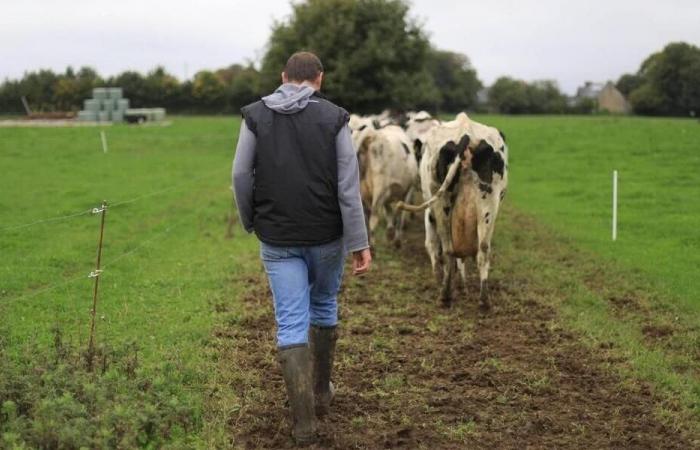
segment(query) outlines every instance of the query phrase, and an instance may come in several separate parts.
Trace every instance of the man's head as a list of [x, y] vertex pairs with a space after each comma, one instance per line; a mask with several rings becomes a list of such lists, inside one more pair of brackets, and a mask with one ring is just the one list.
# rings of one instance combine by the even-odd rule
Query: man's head
[[316, 90], [320, 90], [323, 76], [323, 67], [319, 58], [313, 53], [302, 51], [293, 54], [288, 60], [282, 73], [282, 83], [307, 84]]

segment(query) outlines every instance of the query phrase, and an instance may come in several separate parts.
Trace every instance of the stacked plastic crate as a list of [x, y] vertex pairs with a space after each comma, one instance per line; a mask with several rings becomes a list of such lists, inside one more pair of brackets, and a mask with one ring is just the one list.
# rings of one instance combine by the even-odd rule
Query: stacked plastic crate
[[122, 89], [113, 87], [102, 87], [98, 88], [94, 88], [92, 98], [84, 100], [84, 109], [78, 113], [78, 120], [82, 121], [113, 122], [123, 122], [126, 111], [129, 107], [129, 100], [124, 98]]

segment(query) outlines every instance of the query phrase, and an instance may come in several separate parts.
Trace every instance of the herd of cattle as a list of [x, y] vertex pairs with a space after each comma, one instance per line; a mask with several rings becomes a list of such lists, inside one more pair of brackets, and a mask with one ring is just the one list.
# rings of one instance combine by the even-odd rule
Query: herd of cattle
[[[441, 122], [422, 111], [393, 117], [386, 113], [374, 116], [351, 116], [349, 124], [360, 167], [361, 194], [371, 242], [379, 222], [385, 220], [388, 239], [399, 245], [407, 213], [424, 211], [425, 231], [425, 243], [435, 275], [441, 285], [440, 299], [446, 306], [452, 302], [452, 286], [456, 271], [460, 272], [462, 283], [466, 286], [466, 268], [468, 261], [476, 261], [480, 282], [480, 307], [489, 309], [487, 287], [492, 237], [500, 203], [505, 196], [508, 178], [508, 150], [504, 136], [499, 130], [473, 121], [464, 113], [459, 113], [453, 121]], [[422, 192], [423, 203], [418, 205], [411, 204], [416, 191]]]

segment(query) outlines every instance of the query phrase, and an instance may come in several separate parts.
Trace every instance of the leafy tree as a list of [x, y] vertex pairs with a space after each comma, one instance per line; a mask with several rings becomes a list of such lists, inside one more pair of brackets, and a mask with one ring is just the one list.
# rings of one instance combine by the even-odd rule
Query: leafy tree
[[77, 84], [74, 79], [65, 77], [60, 79], [55, 83], [53, 96], [57, 109], [62, 110], [68, 110], [75, 109], [76, 105], [80, 102], [79, 95], [77, 88]]
[[241, 107], [258, 99], [261, 95], [260, 86], [260, 75], [250, 62], [248, 65], [234, 64], [230, 66], [216, 71], [215, 74], [225, 86], [225, 110], [228, 112], [237, 112]]
[[173, 76], [167, 73], [163, 67], [159, 66], [147, 74], [145, 79], [146, 99], [147, 104], [151, 106], [160, 106], [171, 107], [178, 98], [180, 85], [179, 81]]
[[93, 88], [104, 83], [100, 76], [93, 68], [87, 67], [82, 67], [76, 74], [72, 67], [68, 67], [64, 75], [57, 80], [53, 87], [53, 95], [52, 99], [57, 109], [62, 110], [76, 110], [82, 107], [83, 100], [90, 97]]
[[661, 114], [666, 114], [669, 109], [669, 100], [659, 89], [650, 83], [645, 83], [630, 93], [629, 102], [633, 105], [634, 111], [640, 114], [652, 115]]
[[26, 96], [29, 103], [33, 109], [40, 110], [50, 110], [54, 109], [51, 101], [53, 96], [52, 88], [58, 79], [58, 76], [52, 71], [43, 69], [38, 71], [25, 74], [21, 82], [21, 95]]
[[475, 70], [466, 55], [449, 51], [433, 49], [429, 55], [429, 68], [439, 95], [435, 100], [436, 108], [431, 108], [453, 113], [474, 107], [476, 103], [477, 92], [481, 89], [482, 85], [478, 78]]
[[526, 89], [529, 107], [527, 112], [534, 113], [559, 114], [566, 112], [567, 106], [566, 96], [560, 91], [556, 82], [552, 80], [540, 80], [528, 84]]
[[427, 66], [430, 50], [429, 40], [419, 25], [408, 16], [409, 4], [400, 0], [310, 0], [293, 4], [291, 17], [287, 21], [275, 23], [262, 64], [262, 89], [269, 92], [280, 83], [280, 74], [288, 57], [296, 51], [306, 50], [315, 52], [323, 61], [325, 72], [324, 91], [334, 100], [347, 108], [360, 112], [378, 111], [385, 108], [406, 109], [432, 103], [439, 95]]
[[628, 97], [632, 91], [639, 87], [642, 83], [642, 79], [638, 75], [634, 74], [623, 74], [618, 80], [616, 84], [616, 88], [626, 97]]
[[107, 81], [110, 86], [117, 86], [123, 88], [123, 95], [130, 100], [130, 107], [144, 107], [149, 106], [148, 101], [148, 93], [149, 89], [145, 77], [137, 71], [126, 71]]
[[5, 80], [0, 87], [0, 113], [12, 113], [16, 114], [24, 111], [21, 101], [21, 92], [20, 81], [14, 80]]
[[667, 45], [662, 51], [651, 55], [643, 62], [637, 74], [641, 82], [630, 94], [630, 101], [636, 113], [643, 114], [674, 115], [686, 115], [700, 111], [700, 48], [689, 44], [680, 42]]
[[225, 85], [214, 72], [205, 70], [196, 73], [192, 85], [192, 96], [198, 103], [201, 108], [212, 110], [221, 109], [225, 104]]
[[578, 114], [590, 114], [595, 113], [598, 107], [598, 103], [596, 99], [585, 97], [580, 97], [582, 98], [575, 99], [575, 103], [567, 109], [569, 113]]
[[508, 77], [499, 77], [489, 90], [489, 102], [498, 112], [508, 114], [520, 114], [528, 112], [530, 106], [528, 96], [528, 90], [527, 85], [524, 81], [518, 80]]
[[258, 71], [251, 65], [247, 67], [242, 67], [235, 74], [226, 87], [226, 97], [228, 106], [230, 110], [237, 111], [242, 107], [258, 99], [261, 93], [260, 88], [260, 76]]
[[551, 80], [540, 80], [529, 83], [508, 77], [500, 77], [492, 86], [489, 91], [489, 102], [496, 111], [507, 114], [520, 114], [524, 113], [545, 114], [560, 114], [568, 111], [566, 95], [562, 94], [556, 82]]

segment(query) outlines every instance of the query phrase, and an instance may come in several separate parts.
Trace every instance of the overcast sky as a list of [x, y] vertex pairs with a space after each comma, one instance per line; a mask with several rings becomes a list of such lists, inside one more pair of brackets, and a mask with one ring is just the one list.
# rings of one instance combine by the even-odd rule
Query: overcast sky
[[[247, 60], [260, 61], [272, 23], [288, 16], [291, 10], [289, 0], [109, 0], [0, 0], [0, 79], [21, 77], [24, 71], [47, 67], [61, 72], [68, 66], [91, 65], [104, 75], [112, 75], [127, 69], [146, 71], [160, 64], [181, 79], [201, 69], [212, 69]], [[647, 0], [588, 0], [576, 2], [548, 0], [505, 0], [469, 1], [412, 0], [412, 15], [420, 20], [437, 47], [468, 54], [481, 80], [488, 84], [504, 74], [527, 80], [554, 79], [569, 94], [586, 80], [600, 81], [615, 80], [624, 72], [635, 72], [645, 57], [671, 41], [684, 41], [700, 46], [700, 0], [669, 0], [664, 2]]]

